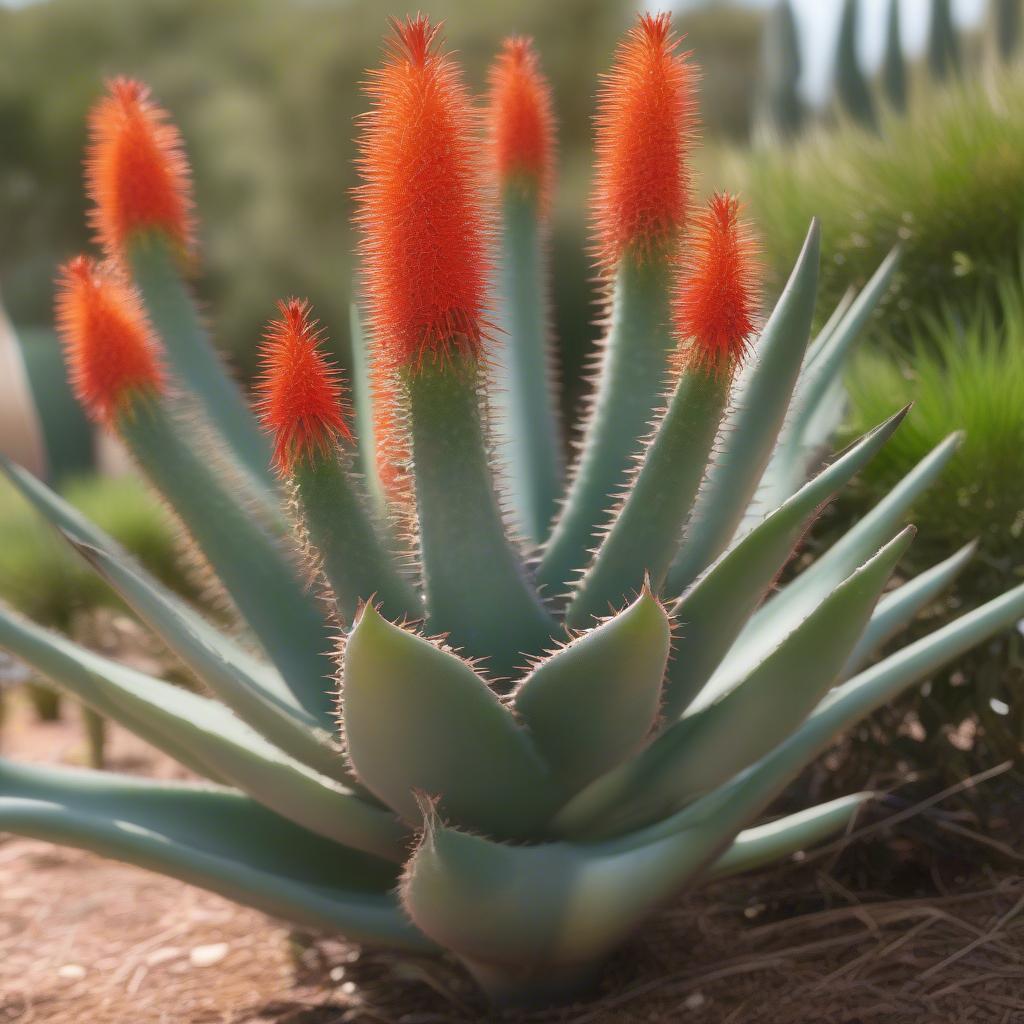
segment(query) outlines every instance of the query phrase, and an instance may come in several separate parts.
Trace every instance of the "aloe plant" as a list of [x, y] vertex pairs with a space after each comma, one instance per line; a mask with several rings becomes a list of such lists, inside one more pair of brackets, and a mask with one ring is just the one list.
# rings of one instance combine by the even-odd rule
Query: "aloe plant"
[[[181, 878], [296, 922], [395, 950], [453, 952], [495, 1003], [561, 999], [592, 982], [606, 957], [664, 903], [695, 884], [784, 856], [846, 826], [870, 794], [860, 793], [765, 824], [757, 821], [790, 780], [846, 726], [1024, 614], [1021, 587], [879, 661], [869, 660], [958, 569], [961, 558], [880, 597], [912, 535], [902, 516], [954, 452], [956, 435], [942, 443], [825, 555], [779, 590], [773, 585], [817, 513], [882, 447], [905, 415], [899, 410], [823, 466], [838, 371], [892, 265], [859, 300], [844, 304], [812, 342], [820, 231], [812, 224], [784, 292], [758, 327], [755, 249], [735, 197], [721, 195], [694, 211], [686, 163], [693, 136], [693, 69], [664, 16], [644, 16], [625, 38], [602, 88], [597, 130], [594, 246], [606, 286], [607, 328], [577, 460], [535, 558], [509, 533], [501, 507], [530, 465], [536, 487], [511, 499], [523, 511], [547, 484], [553, 435], [506, 477], [491, 460], [491, 346], [533, 348], [505, 374], [507, 432], [554, 431], [542, 291], [543, 173], [551, 158], [550, 121], [509, 133], [494, 123], [483, 146], [460, 70], [424, 17], [395, 24], [382, 67], [369, 76], [370, 111], [361, 125], [359, 208], [366, 303], [353, 398], [326, 356], [308, 303], [286, 300], [266, 336], [256, 416], [230, 394], [180, 274], [195, 262], [181, 140], [139, 85], [115, 82], [96, 118], [89, 175], [110, 268], [80, 256], [62, 271], [58, 319], [76, 391], [93, 417], [115, 431], [179, 519], [248, 631], [229, 637], [149, 575], [112, 541], [19, 466], [5, 466], [11, 481], [208, 687], [191, 693], [91, 652], [8, 611], [0, 613], [0, 644], [193, 770], [200, 781], [172, 783], [0, 761], [0, 828], [94, 850]], [[523, 117], [548, 109], [533, 55], [505, 63], [491, 88], [521, 90]], [[497, 138], [535, 141], [529, 160], [497, 161]], [[486, 312], [491, 283], [513, 281], [493, 313]], [[500, 219], [489, 212], [489, 176], [504, 199]], [[271, 475], [253, 459], [262, 444], [277, 472]], [[353, 423], [374, 426], [373, 444], [354, 436]]]

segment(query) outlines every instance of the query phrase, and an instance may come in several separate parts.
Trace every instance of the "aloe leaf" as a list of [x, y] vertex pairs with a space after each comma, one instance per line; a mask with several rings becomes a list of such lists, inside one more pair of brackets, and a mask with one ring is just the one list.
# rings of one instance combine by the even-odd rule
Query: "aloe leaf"
[[200, 772], [238, 787], [269, 808], [307, 828], [343, 844], [390, 859], [400, 859], [407, 832], [389, 813], [365, 802], [338, 783], [289, 758], [218, 703], [105, 658], [10, 613], [0, 613], [0, 644], [91, 706]]
[[833, 685], [863, 629], [893, 569], [913, 538], [914, 528], [908, 527], [831, 593], [793, 632], [778, 641], [774, 650], [721, 698], [675, 723], [635, 759], [603, 777], [568, 803], [558, 814], [554, 826], [561, 835], [596, 837], [620, 834], [670, 814], [688, 801], [721, 785], [783, 741], [814, 708]]
[[268, 534], [251, 514], [238, 504], [228, 484], [217, 471], [180, 433], [175, 422], [159, 401], [138, 402], [117, 420], [120, 434], [158, 491], [164, 496], [189, 531], [196, 544], [302, 707], [330, 728], [333, 720], [332, 698], [326, 680], [331, 671], [330, 655], [335, 643], [319, 601], [300, 580], [296, 552], [287, 551], [282, 542]]
[[579, 629], [611, 607], [618, 607], [625, 596], [638, 591], [646, 573], [656, 591], [660, 592], [704, 476], [729, 394], [729, 377], [724, 373], [709, 373], [702, 367], [683, 370], [623, 504], [614, 516], [590, 566], [577, 586], [566, 615], [569, 626]]
[[251, 675], [222, 649], [223, 636], [206, 624], [181, 615], [178, 608], [129, 566], [107, 552], [70, 538], [74, 547], [103, 577], [166, 644], [221, 700], [251, 726], [286, 753], [329, 777], [348, 783], [350, 779], [343, 757], [331, 736], [315, 718], [263, 686], [261, 680]]
[[927, 456], [882, 500], [816, 561], [763, 605], [751, 618], [701, 694], [703, 702], [730, 688], [772, 649], [778, 636], [787, 632], [800, 621], [843, 579], [883, 542], [903, 520], [907, 510], [937, 477], [954, 453], [963, 435], [957, 433], [950, 436]]
[[[742, 828], [734, 812], [728, 838], [704, 824], [635, 846], [623, 841], [582, 845], [564, 842], [525, 846], [500, 844], [444, 826], [437, 815], [428, 813], [423, 837], [400, 883], [402, 903], [421, 932], [458, 955], [493, 1000], [537, 1002], [568, 994], [598, 974], [608, 954], [667, 899], [698, 879]], [[842, 827], [837, 812], [831, 822]]]
[[80, 770], [31, 767], [0, 761], [0, 830], [81, 848], [171, 876], [307, 927], [341, 932], [356, 942], [415, 950], [429, 949], [431, 944], [413, 929], [389, 889], [395, 867], [312, 835], [234, 791], [184, 784], [172, 784]]
[[899, 265], [900, 251], [897, 247], [885, 258], [809, 364], [796, 390], [789, 422], [786, 429], [799, 439], [803, 436], [811, 420], [838, 380], [851, 350], [887, 290]]
[[899, 250], [892, 250], [860, 294], [848, 291], [828, 322], [808, 350], [786, 421], [781, 431], [778, 443], [740, 527], [742, 534], [760, 519], [764, 508], [773, 508], [782, 503], [804, 483], [815, 460], [819, 458], [841, 422], [846, 404], [842, 374], [851, 350], [887, 288], [898, 265]]
[[409, 399], [410, 424], [428, 630], [448, 634], [453, 642], [474, 656], [488, 658], [487, 667], [495, 676], [512, 676], [531, 656], [541, 653], [558, 627], [541, 602], [521, 556], [508, 537], [495, 492], [480, 413], [481, 369], [476, 358], [453, 354], [447, 358], [427, 359], [404, 373]]
[[864, 805], [877, 795], [871, 792], [864, 792], [842, 797], [740, 832], [726, 852], [711, 867], [706, 877], [710, 879], [724, 878], [759, 867], [805, 849], [833, 835], [846, 830]]
[[277, 488], [270, 470], [271, 449], [237, 383], [230, 378], [203, 325], [196, 305], [181, 275], [179, 261], [166, 240], [153, 233], [139, 237], [129, 248], [128, 261], [154, 330], [161, 339], [170, 368], [185, 386], [185, 390], [198, 398], [206, 418], [217, 429], [241, 463], [272, 494]]
[[644, 745], [658, 717], [662, 684], [670, 648], [670, 626], [665, 610], [647, 588], [632, 605], [573, 641], [540, 663], [518, 688], [513, 703], [544, 758], [551, 765], [565, 796], [620, 763]]
[[808, 346], [801, 373], [801, 379], [806, 375], [827, 344], [835, 329], [842, 320], [856, 297], [858, 291], [851, 285], [843, 294], [826, 321], [815, 337]]
[[518, 531], [537, 545], [545, 541], [562, 487], [561, 431], [556, 413], [556, 397], [553, 382], [553, 356], [549, 342], [549, 312], [544, 278], [545, 260], [542, 223], [536, 194], [528, 195], [518, 188], [505, 188], [501, 198], [501, 239], [498, 282], [499, 330], [491, 357], [494, 364], [495, 387], [491, 389], [492, 426], [499, 461], [507, 479], [513, 522]]
[[671, 611], [674, 619], [680, 623], [682, 635], [677, 656], [670, 663], [665, 693], [665, 719], [670, 722], [678, 718], [707, 682], [743, 626], [785, 564], [817, 513], [882, 447], [897, 428], [907, 411], [902, 410], [860, 439], [729, 550], [683, 596]]
[[538, 581], [549, 595], [564, 595], [572, 579], [588, 562], [597, 532], [607, 518], [627, 480], [663, 398], [669, 355], [676, 347], [671, 333], [668, 297], [670, 274], [661, 261], [652, 260], [640, 265], [628, 257], [622, 260], [611, 294], [611, 320], [603, 349], [590, 418], [564, 503], [552, 529], [538, 571]]
[[705, 480], [681, 548], [667, 578], [667, 593], [678, 594], [729, 545], [774, 450], [804, 358], [813, 318], [820, 251], [820, 231], [817, 221], [813, 221], [793, 272], [754, 348], [750, 363], [741, 373], [731, 412], [726, 415], [722, 430], [723, 444]]
[[25, 469], [0, 455], [0, 469], [24, 498], [62, 535], [102, 551], [126, 566], [169, 608], [194, 631], [217, 645], [220, 656], [252, 680], [253, 684], [287, 704], [297, 711], [301, 710], [293, 695], [275, 669], [265, 662], [252, 656], [224, 633], [214, 629], [193, 609], [139, 565], [123, 547]]
[[779, 746], [728, 783], [665, 820], [630, 836], [628, 842], [649, 843], [699, 826], [723, 839], [737, 821], [741, 828], [773, 800], [804, 766], [832, 744], [843, 730], [890, 701], [910, 685], [927, 679], [932, 672], [1000, 631], [1019, 624], [1024, 614], [1024, 585], [1021, 585], [911, 644], [835, 688], [796, 731]]
[[386, 621], [372, 606], [366, 605], [345, 644], [340, 710], [348, 754], [359, 780], [410, 824], [419, 824], [418, 791], [439, 798], [441, 808], [469, 826], [502, 836], [529, 836], [545, 819], [553, 806], [553, 785], [546, 768], [527, 735], [469, 664], [432, 642]]
[[913, 621], [921, 610], [939, 597], [969, 562], [977, 549], [977, 542], [970, 542], [951, 556], [915, 577], [895, 590], [882, 597], [861, 638], [851, 653], [841, 675], [845, 678], [857, 672], [874, 652]]

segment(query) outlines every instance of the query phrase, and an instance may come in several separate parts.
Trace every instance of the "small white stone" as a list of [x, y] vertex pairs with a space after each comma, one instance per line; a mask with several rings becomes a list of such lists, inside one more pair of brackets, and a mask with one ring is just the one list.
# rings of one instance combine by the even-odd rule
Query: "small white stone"
[[60, 967], [57, 972], [59, 977], [66, 980], [80, 980], [84, 978], [87, 972], [84, 966], [77, 964], [67, 964]]
[[229, 950], [229, 945], [225, 943], [216, 943], [194, 947], [190, 952], [189, 957], [192, 966], [203, 968], [215, 965], [224, 959]]
[[694, 1010], [701, 1008], [705, 1003], [705, 998], [702, 992], [696, 991], [688, 996], [684, 1002], [685, 1009]]

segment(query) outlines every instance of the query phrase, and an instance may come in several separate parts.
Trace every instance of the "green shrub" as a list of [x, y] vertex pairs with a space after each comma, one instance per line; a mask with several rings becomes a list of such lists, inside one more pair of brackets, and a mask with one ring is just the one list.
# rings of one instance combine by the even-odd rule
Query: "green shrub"
[[[24, 499], [7, 483], [0, 485], [0, 528], [6, 541], [0, 548], [0, 598], [27, 615], [68, 632], [76, 613], [102, 606], [122, 607], [117, 597], [99, 577], [74, 557], [53, 530], [41, 523]], [[173, 527], [156, 499], [136, 477], [83, 477], [69, 483], [63, 492], [68, 501], [99, 524], [145, 564], [157, 577], [179, 589], [189, 589], [177, 556]]]
[[851, 283], [863, 283], [898, 239], [905, 253], [893, 288], [877, 314], [894, 340], [902, 342], [921, 325], [921, 315], [949, 301], [964, 309], [994, 296], [1000, 276], [1016, 261], [1024, 219], [1024, 68], [1017, 66], [1005, 71], [994, 71], [990, 82], [972, 81], [920, 97], [907, 117], [883, 111], [879, 137], [847, 124], [832, 131], [820, 130], [791, 147], [770, 149], [736, 163], [735, 182], [747, 196], [761, 230], [772, 287], [782, 286], [788, 261], [810, 216], [818, 215], [823, 222], [822, 309], [831, 309]]
[[1024, 283], [1019, 275], [1004, 275], [998, 285], [998, 302], [963, 316], [948, 305], [941, 315], [924, 319], [913, 335], [906, 355], [866, 349], [855, 359], [848, 383], [852, 411], [845, 429], [852, 440], [883, 411], [913, 400], [915, 405], [904, 426], [862, 475], [859, 487], [865, 498], [887, 493], [903, 475], [948, 434], [950, 424], [958, 424], [966, 431], [961, 447], [940, 480], [912, 514], [920, 527], [919, 554], [942, 556], [977, 536], [986, 563], [1005, 576], [1024, 571], [1024, 476], [1021, 470], [1024, 447]]

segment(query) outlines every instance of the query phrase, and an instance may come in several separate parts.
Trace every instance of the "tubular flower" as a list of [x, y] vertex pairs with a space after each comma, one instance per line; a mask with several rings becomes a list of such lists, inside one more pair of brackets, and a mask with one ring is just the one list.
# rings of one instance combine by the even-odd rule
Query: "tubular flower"
[[517, 186], [538, 196], [542, 207], [546, 209], [550, 201], [554, 156], [554, 122], [550, 87], [540, 68], [537, 56], [530, 39], [525, 37], [513, 37], [505, 40], [501, 51], [490, 69], [489, 84], [488, 120], [496, 172], [502, 186]]
[[108, 83], [106, 95], [92, 109], [89, 125], [90, 141], [85, 164], [87, 192], [95, 205], [90, 214], [90, 222], [105, 253], [114, 261], [123, 262], [126, 246], [133, 235], [153, 231], [161, 233], [185, 255], [193, 245], [193, 208], [190, 173], [180, 134], [164, 109], [152, 102], [148, 88], [138, 81], [119, 76]]
[[60, 270], [56, 303], [57, 325], [64, 347], [69, 377], [78, 399], [95, 422], [111, 423], [135, 394], [162, 392], [165, 381], [152, 334], [139, 300], [134, 291], [117, 276], [98, 267], [94, 260], [79, 255]]
[[740, 218], [741, 207], [738, 198], [724, 193], [716, 193], [696, 218], [691, 236], [687, 239], [682, 274], [674, 295], [673, 314], [675, 333], [684, 347], [684, 357], [716, 371], [732, 366], [743, 359], [755, 327], [760, 263], [756, 243], [748, 227]]
[[490, 227], [483, 198], [482, 178], [475, 134], [475, 117], [458, 68], [450, 56], [433, 48], [438, 30], [423, 16], [395, 22], [383, 66], [372, 73], [366, 89], [373, 107], [362, 119], [359, 167], [363, 183], [356, 191], [368, 303], [374, 334], [385, 362], [400, 366], [417, 366], [427, 353], [479, 353], [484, 328], [483, 315], [489, 270], [487, 256]]
[[606, 269], [615, 265], [628, 250], [639, 260], [671, 251], [685, 220], [690, 194], [690, 174], [686, 158], [696, 132], [696, 107], [693, 92], [695, 74], [687, 54], [679, 52], [680, 40], [672, 34], [669, 14], [642, 15], [620, 45], [611, 71], [604, 76], [598, 100], [596, 123], [596, 186], [592, 204], [598, 260]]
[[293, 298], [277, 304], [282, 317], [269, 323], [261, 353], [262, 371], [258, 384], [258, 413], [265, 428], [275, 439], [273, 462], [282, 473], [290, 473], [298, 460], [328, 451], [339, 438], [352, 439], [352, 433], [344, 416], [343, 405], [344, 392], [338, 369], [331, 364], [319, 348], [322, 334], [311, 315], [308, 302]]

